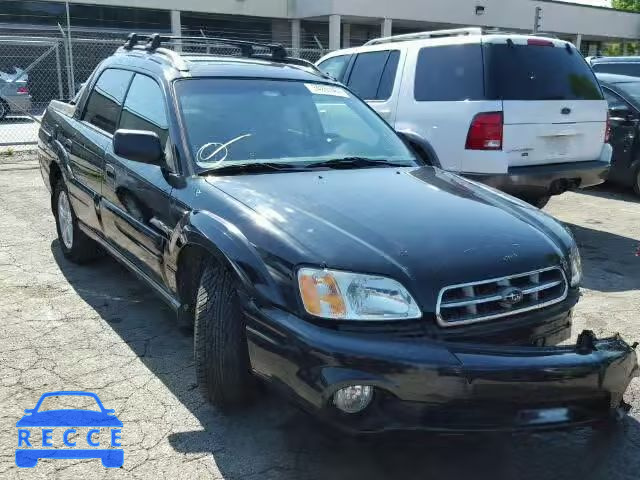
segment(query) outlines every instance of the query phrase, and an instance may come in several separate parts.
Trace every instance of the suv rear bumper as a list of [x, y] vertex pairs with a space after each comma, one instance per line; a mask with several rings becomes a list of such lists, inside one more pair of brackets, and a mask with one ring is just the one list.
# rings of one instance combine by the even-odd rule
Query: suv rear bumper
[[[623, 395], [631, 379], [639, 373], [635, 350], [618, 337], [593, 341], [592, 334], [583, 334], [578, 346], [541, 347], [523, 346], [503, 346], [440, 341], [429, 338], [400, 338], [389, 335], [344, 332], [317, 326], [280, 310], [254, 308], [247, 311], [247, 337], [252, 368], [260, 376], [287, 393], [319, 418], [349, 432], [366, 433], [399, 430], [421, 430], [447, 432], [521, 430], [558, 428], [602, 421], [625, 409]], [[331, 404], [334, 392], [349, 385], [369, 385], [374, 387], [374, 399], [365, 410], [356, 414], [343, 414]]]
[[556, 195], [575, 188], [584, 188], [600, 184], [606, 180], [610, 167], [610, 161], [595, 160], [594, 161], [576, 162], [539, 165], [540, 166], [510, 167], [507, 174], [462, 174], [465, 176], [481, 182], [505, 192], [517, 196], [523, 195], [533, 196]]

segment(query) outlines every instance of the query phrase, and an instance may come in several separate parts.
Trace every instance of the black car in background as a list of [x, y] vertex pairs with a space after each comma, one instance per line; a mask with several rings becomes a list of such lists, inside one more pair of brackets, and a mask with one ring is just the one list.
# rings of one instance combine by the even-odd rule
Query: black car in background
[[601, 73], [639, 77], [640, 77], [640, 56], [625, 56], [611, 57], [596, 56], [592, 57], [588, 57], [587, 60], [596, 74]]
[[556, 345], [570, 336], [572, 307], [578, 302], [581, 273], [579, 251], [569, 230], [544, 212], [486, 186], [433, 167], [411, 150], [388, 124], [352, 92], [302, 60], [288, 58], [281, 46], [258, 45], [259, 53], [247, 42], [226, 41], [243, 53], [237, 58], [177, 53], [163, 46], [165, 40], [155, 34], [142, 45], [135, 36], [96, 69], [74, 105], [54, 101], [47, 110], [39, 133], [41, 173], [50, 193], [60, 246], [66, 258], [79, 263], [93, 259], [101, 246], [149, 285], [194, 328], [194, 365], [205, 398], [221, 408], [236, 407], [251, 398], [256, 377], [262, 379], [327, 421], [352, 431], [369, 432], [398, 429], [465, 430], [539, 429], [604, 421], [628, 410], [622, 395], [638, 370], [635, 350], [618, 337], [597, 340], [591, 332], [582, 332], [576, 345]]
[[611, 165], [608, 180], [620, 184], [632, 187], [636, 194], [640, 195], [640, 154], [639, 143], [640, 109], [640, 78], [629, 76], [609, 74], [595, 74], [602, 87], [605, 98], [609, 105], [609, 113], [611, 133], [610, 140], [613, 150]]

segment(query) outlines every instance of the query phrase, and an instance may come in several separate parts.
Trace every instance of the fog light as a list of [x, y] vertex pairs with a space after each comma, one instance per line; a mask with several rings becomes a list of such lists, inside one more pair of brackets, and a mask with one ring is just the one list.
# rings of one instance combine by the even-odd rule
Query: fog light
[[352, 385], [339, 390], [334, 394], [333, 401], [334, 405], [340, 410], [346, 413], [356, 413], [365, 409], [371, 401], [373, 396], [373, 387], [365, 385]]

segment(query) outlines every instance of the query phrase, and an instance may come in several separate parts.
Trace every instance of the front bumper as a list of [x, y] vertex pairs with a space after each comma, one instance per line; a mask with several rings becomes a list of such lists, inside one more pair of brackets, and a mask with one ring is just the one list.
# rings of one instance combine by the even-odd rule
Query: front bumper
[[555, 195], [571, 189], [589, 187], [603, 183], [607, 178], [610, 167], [610, 162], [605, 160], [593, 160], [595, 161], [563, 163], [521, 167], [510, 167], [507, 174], [462, 174], [465, 176], [478, 181], [505, 192], [517, 196], [527, 195], [532, 196]]
[[[247, 336], [252, 367], [256, 374], [282, 389], [314, 414], [340, 428], [360, 433], [402, 430], [424, 430], [448, 432], [517, 430], [566, 427], [605, 420], [624, 407], [623, 396], [631, 379], [639, 374], [635, 350], [617, 336], [589, 344], [590, 336], [586, 336], [587, 346], [530, 347], [489, 345], [438, 341], [427, 338], [395, 338], [385, 335], [342, 332], [316, 326], [280, 310], [252, 308], [247, 311]], [[342, 414], [332, 404], [332, 396], [339, 389], [352, 384], [372, 385], [375, 389], [374, 400], [362, 413]]]

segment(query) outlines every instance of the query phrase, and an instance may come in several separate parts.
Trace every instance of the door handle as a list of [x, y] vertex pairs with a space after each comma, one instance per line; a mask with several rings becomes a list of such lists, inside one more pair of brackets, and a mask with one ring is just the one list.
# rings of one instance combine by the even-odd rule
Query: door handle
[[108, 184], [112, 184], [115, 183], [116, 175], [115, 167], [111, 164], [106, 164], [105, 167], [106, 180]]

